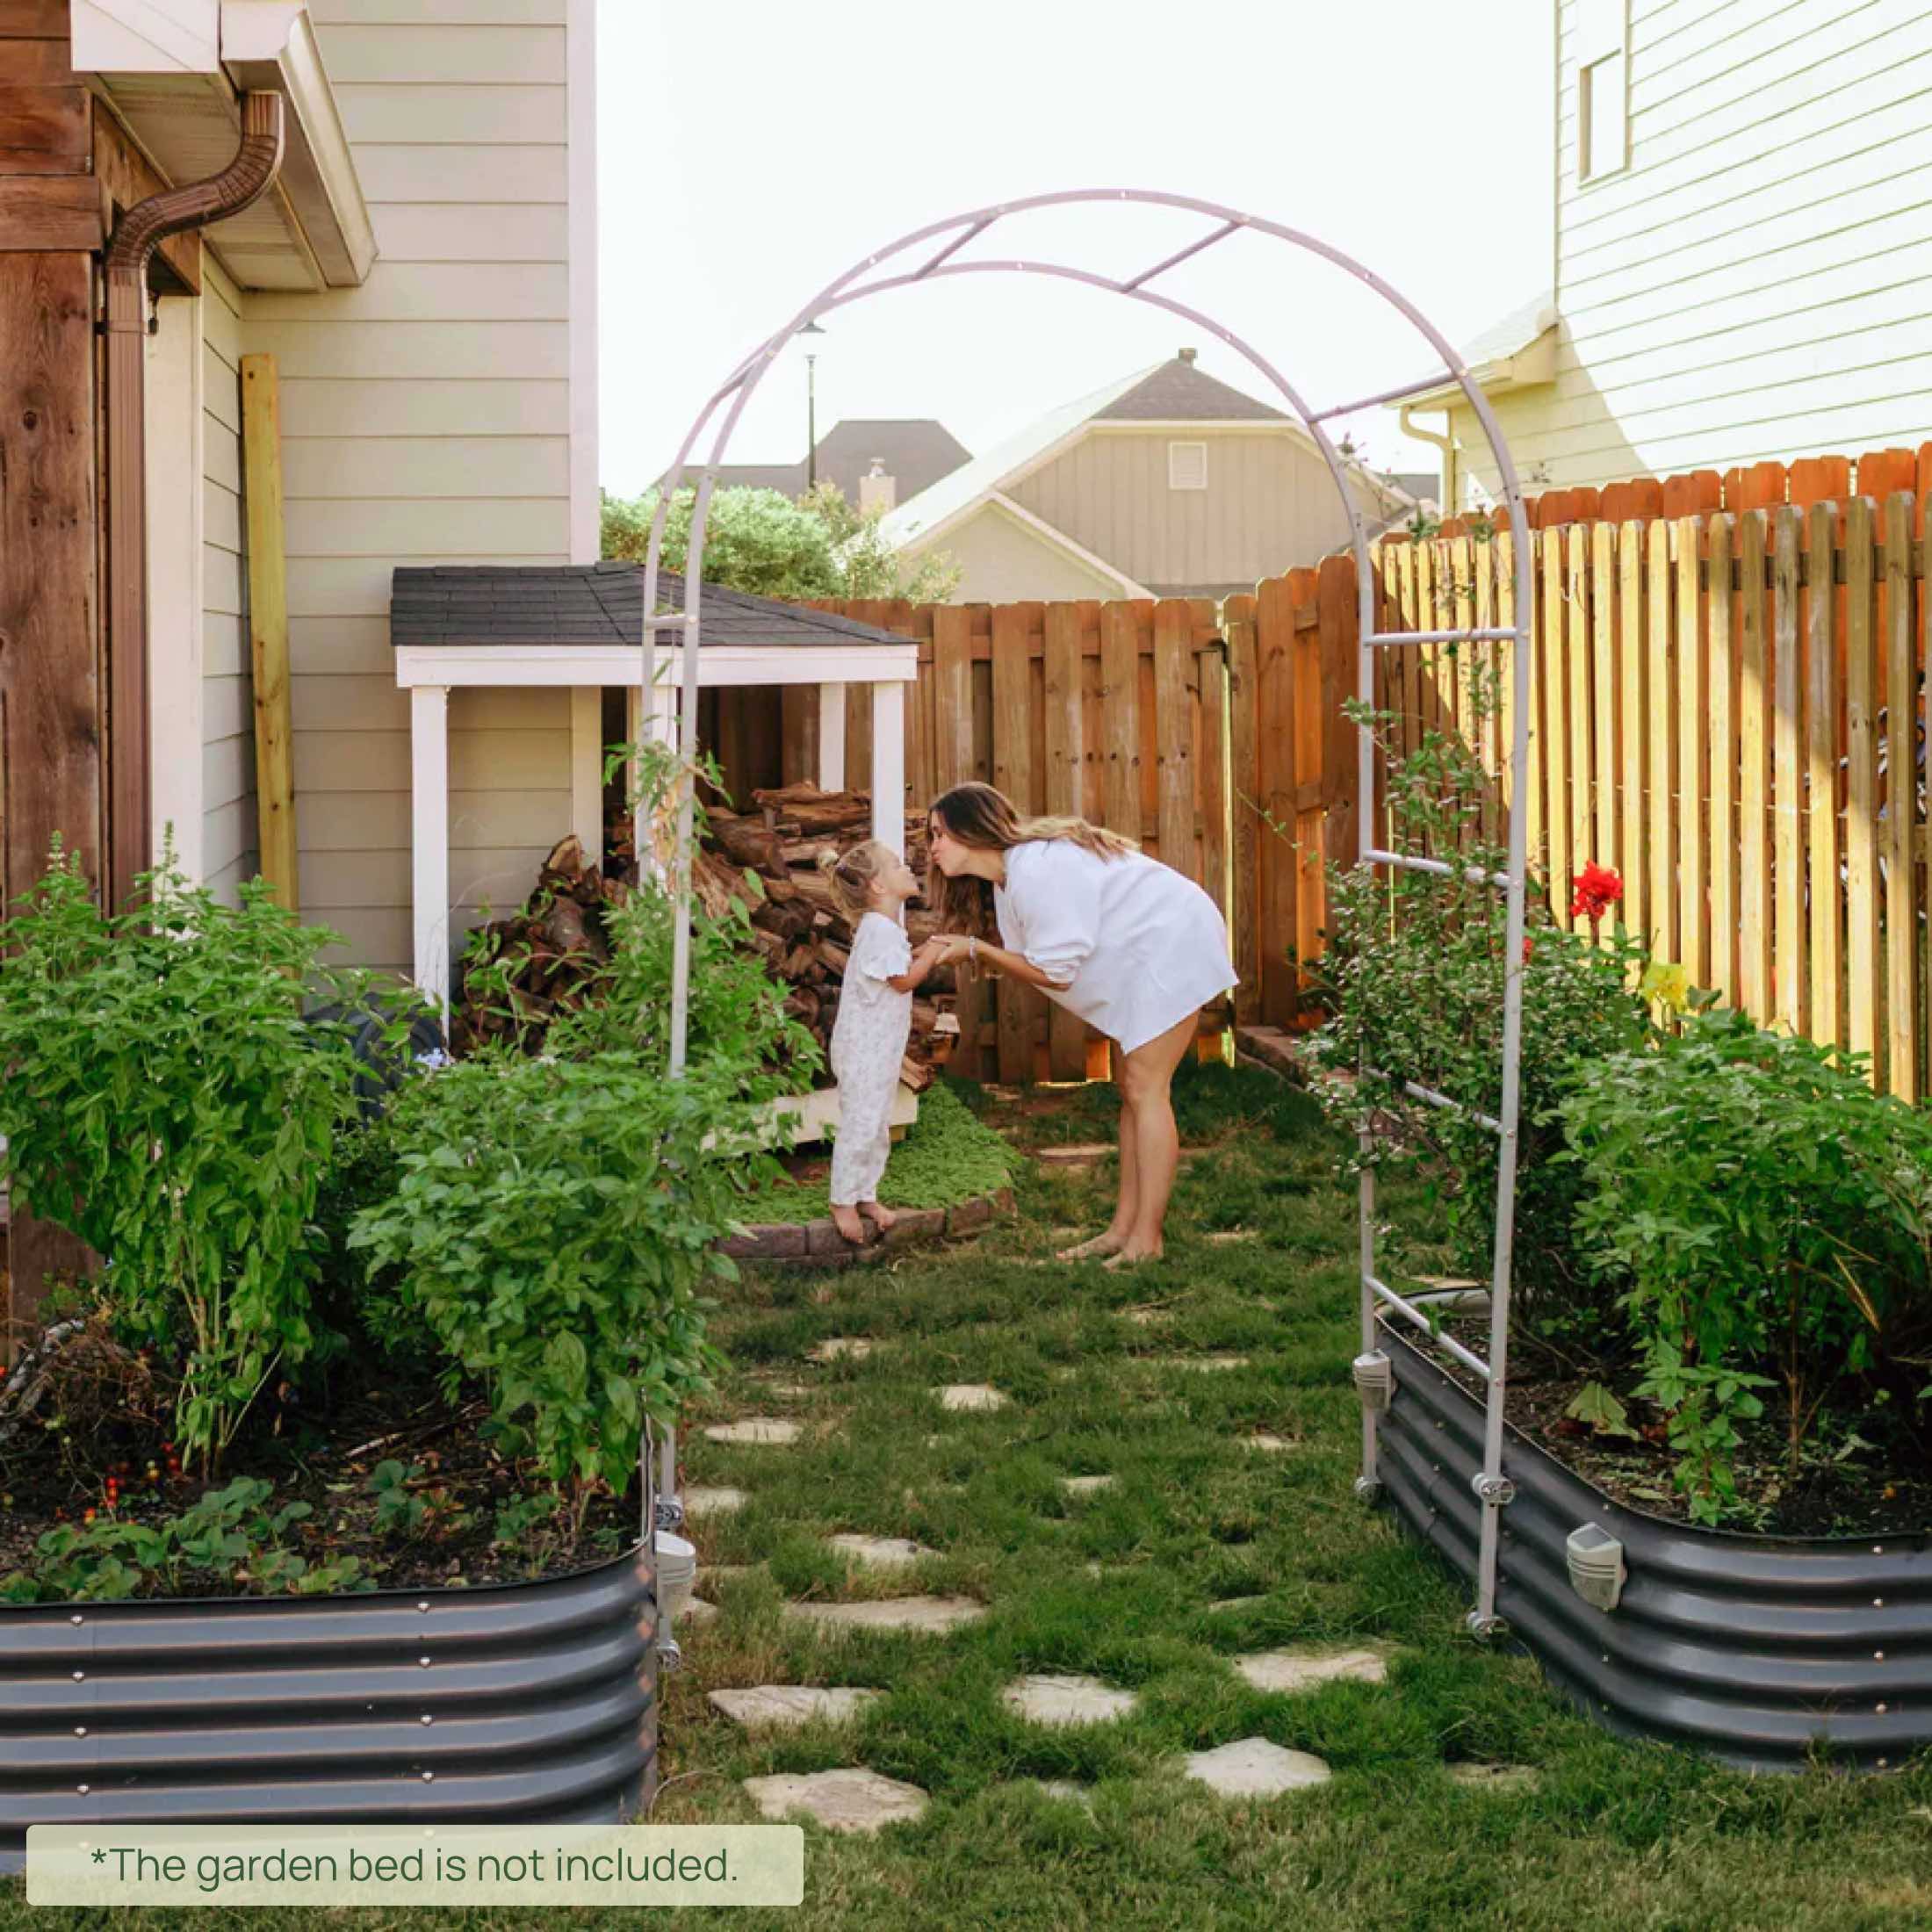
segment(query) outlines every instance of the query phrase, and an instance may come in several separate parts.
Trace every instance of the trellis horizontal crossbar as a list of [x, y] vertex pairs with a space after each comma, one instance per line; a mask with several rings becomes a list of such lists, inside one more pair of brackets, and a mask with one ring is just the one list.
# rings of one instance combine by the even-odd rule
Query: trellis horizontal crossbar
[[1489, 872], [1476, 867], [1456, 868], [1444, 861], [1372, 847], [1363, 854], [1366, 861], [1444, 877], [1464, 876], [1473, 883], [1487, 883], [1507, 890], [1511, 883], [1510, 874]]
[[1488, 1382], [1491, 1378], [1489, 1364], [1464, 1345], [1439, 1330], [1427, 1314], [1373, 1275], [1365, 1275], [1364, 1282], [1374, 1296], [1425, 1333], [1458, 1360]]
[[1528, 638], [1529, 631], [1520, 628], [1485, 628], [1463, 631], [1408, 631], [1373, 633], [1363, 640], [1367, 645], [1375, 646], [1444, 643], [1508, 641]]
[[1394, 1082], [1410, 1096], [1436, 1109], [1461, 1115], [1500, 1136], [1503, 1130], [1499, 1121], [1447, 1095], [1411, 1080], [1402, 1079], [1378, 1070], [1366, 1068], [1362, 1070], [1368, 1077]]
[[1461, 378], [1456, 371], [1445, 369], [1433, 376], [1350, 401], [1335, 405], [1310, 415], [1307, 419], [1310, 423], [1330, 420], [1416, 394], [1440, 388], [1446, 384], [1460, 382]]

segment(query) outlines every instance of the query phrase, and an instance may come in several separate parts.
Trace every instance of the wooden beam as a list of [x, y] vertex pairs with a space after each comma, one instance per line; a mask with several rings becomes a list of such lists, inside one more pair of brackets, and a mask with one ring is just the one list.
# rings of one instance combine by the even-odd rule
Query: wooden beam
[[70, 0], [0, 0], [0, 40], [21, 39], [67, 40], [69, 30]]
[[61, 176], [0, 176], [0, 253], [91, 253], [105, 246], [111, 222], [111, 206], [100, 184], [90, 175]]
[[246, 355], [241, 364], [249, 557], [250, 650], [253, 677], [260, 869], [281, 906], [299, 913], [298, 851], [292, 760], [288, 613], [278, 375], [272, 356]]
[[0, 84], [0, 176], [43, 175], [70, 176], [89, 172], [92, 149], [90, 97], [85, 89], [77, 86]]
[[[0, 915], [16, 911], [22, 894], [42, 876], [54, 834], [96, 882], [101, 865], [101, 742], [91, 269], [85, 254], [14, 255], [0, 261]], [[0, 1323], [0, 1357], [33, 1319], [49, 1275], [85, 1273], [90, 1258], [72, 1236], [18, 1215], [17, 1202], [10, 1237], [11, 1328]]]

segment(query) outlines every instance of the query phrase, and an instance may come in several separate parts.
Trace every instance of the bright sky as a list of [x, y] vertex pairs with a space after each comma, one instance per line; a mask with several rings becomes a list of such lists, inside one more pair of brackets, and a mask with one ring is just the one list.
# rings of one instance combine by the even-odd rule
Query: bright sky
[[[1549, 287], [1551, 253], [1550, 0], [1481, 9], [1430, 0], [1318, 5], [1297, 0], [599, 0], [602, 484], [633, 494], [667, 465], [696, 411], [739, 360], [837, 276], [908, 230], [1003, 198], [1074, 188], [1136, 187], [1189, 194], [1298, 227], [1353, 256], [1416, 305], [1455, 344]], [[816, 369], [820, 434], [842, 417], [937, 417], [976, 454], [1054, 407], [1193, 344], [1204, 369], [1259, 395], [1266, 378], [1193, 322], [1107, 293], [1028, 275], [968, 276], [877, 297], [826, 318]], [[1245, 337], [1317, 408], [1422, 375], [1436, 358], [1413, 326], [1354, 281], [1304, 250], [1243, 234], [1162, 278], [1157, 286]], [[1200, 216], [1132, 206], [1041, 212], [1009, 220], [954, 259], [1027, 255], [1129, 275], [1203, 233]], [[805, 453], [805, 370], [795, 344], [747, 406], [725, 460], [795, 461]], [[1400, 436], [1395, 412], [1376, 408], [1347, 424], [1377, 467], [1435, 469], [1438, 452]]]

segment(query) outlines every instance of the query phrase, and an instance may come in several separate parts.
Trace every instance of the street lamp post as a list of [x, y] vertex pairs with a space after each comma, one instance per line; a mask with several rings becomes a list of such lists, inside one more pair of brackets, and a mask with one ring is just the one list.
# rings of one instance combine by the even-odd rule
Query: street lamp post
[[827, 333], [815, 321], [808, 322], [797, 333], [807, 340], [805, 355], [808, 379], [808, 451], [807, 461], [808, 491], [816, 486], [815, 363], [818, 351], [816, 339], [822, 337]]

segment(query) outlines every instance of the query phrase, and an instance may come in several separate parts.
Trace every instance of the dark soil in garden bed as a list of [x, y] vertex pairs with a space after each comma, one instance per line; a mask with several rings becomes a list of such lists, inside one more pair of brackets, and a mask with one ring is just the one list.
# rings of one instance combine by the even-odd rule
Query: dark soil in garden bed
[[[273, 1485], [263, 1508], [271, 1516], [293, 1502], [308, 1504], [309, 1514], [286, 1526], [279, 1541], [313, 1569], [352, 1557], [360, 1566], [350, 1590], [486, 1586], [567, 1573], [609, 1559], [638, 1536], [638, 1501], [596, 1493], [574, 1532], [566, 1505], [544, 1515], [547, 1486], [497, 1453], [481, 1432], [487, 1413], [480, 1400], [446, 1404], [433, 1384], [382, 1372], [338, 1369], [327, 1406], [292, 1393], [232, 1449], [211, 1483], [176, 1468], [161, 1426], [105, 1422], [88, 1430], [44, 1425], [59, 1413], [52, 1401], [0, 1454], [0, 1584], [14, 1571], [34, 1572], [40, 1538], [49, 1530], [113, 1517], [153, 1527], [189, 1510], [209, 1490], [249, 1476]], [[240, 1597], [270, 1593], [247, 1556], [186, 1575], [173, 1590], [155, 1581], [137, 1596]], [[401, 1492], [379, 1525], [380, 1485], [400, 1476]]]
[[[1909, 1449], [1910, 1466], [1886, 1453], [1891, 1436], [1880, 1414], [1835, 1415], [1827, 1431], [1815, 1428], [1794, 1476], [1790, 1467], [1781, 1393], [1767, 1389], [1765, 1417], [1747, 1427], [1734, 1466], [1741, 1508], [1720, 1525], [1725, 1531], [1797, 1538], [1932, 1533], [1932, 1471]], [[1667, 1520], [1690, 1523], [1690, 1510], [1673, 1478], [1677, 1459], [1669, 1445], [1662, 1413], [1608, 1381], [1623, 1402], [1637, 1440], [1600, 1432], [1567, 1413], [1588, 1382], [1605, 1380], [1602, 1370], [1576, 1369], [1525, 1336], [1512, 1337], [1506, 1413], [1509, 1422], [1571, 1470], [1632, 1510]], [[1487, 1352], [1488, 1315], [1461, 1313], [1445, 1319], [1444, 1329], [1480, 1355]], [[1483, 1392], [1467, 1370], [1404, 1323], [1402, 1330], [1479, 1402]]]

